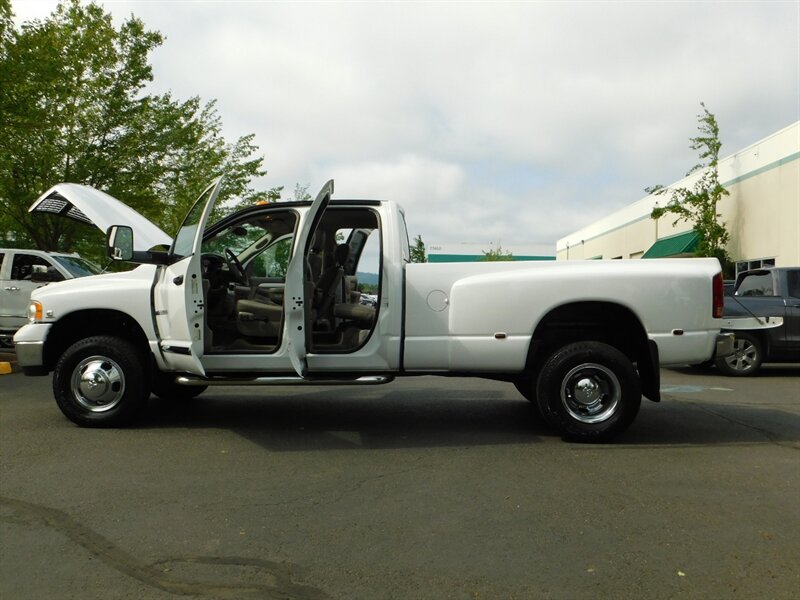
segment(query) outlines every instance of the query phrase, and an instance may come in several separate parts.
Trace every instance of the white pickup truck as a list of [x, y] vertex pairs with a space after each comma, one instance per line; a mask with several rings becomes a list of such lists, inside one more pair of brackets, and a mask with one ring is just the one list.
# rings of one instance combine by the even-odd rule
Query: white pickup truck
[[[333, 182], [328, 183], [313, 202], [289, 202], [251, 206], [208, 225], [221, 182], [217, 180], [203, 192], [173, 239], [127, 206], [95, 188], [63, 183], [45, 192], [29, 210], [54, 213], [90, 222], [107, 231], [109, 257], [140, 264], [132, 270], [52, 284], [33, 293], [28, 323], [14, 337], [18, 363], [28, 375], [52, 374], [57, 405], [69, 419], [82, 426], [120, 426], [134, 421], [152, 393], [160, 397], [192, 397], [213, 385], [363, 385], [385, 383], [397, 376], [432, 375], [478, 376], [511, 382], [535, 407], [546, 423], [565, 438], [578, 441], [605, 441], [627, 428], [638, 413], [642, 396], [659, 401], [659, 364], [698, 363], [732, 352], [732, 336], [720, 333], [724, 284], [716, 259], [412, 264], [403, 210], [392, 201], [332, 200]], [[376, 306], [361, 304], [357, 278], [367, 272], [380, 275]]]

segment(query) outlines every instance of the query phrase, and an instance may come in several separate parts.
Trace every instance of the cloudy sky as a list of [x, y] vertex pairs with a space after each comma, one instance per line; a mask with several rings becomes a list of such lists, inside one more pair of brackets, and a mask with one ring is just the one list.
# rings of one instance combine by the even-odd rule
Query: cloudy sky
[[[312, 195], [329, 178], [336, 179], [336, 197], [395, 199], [405, 207], [411, 235], [421, 234], [426, 243], [489, 242], [554, 245], [557, 239], [643, 197], [644, 186], [678, 181], [697, 160], [688, 144], [703, 100], [719, 121], [724, 157], [800, 119], [800, 1], [786, 2], [611, 2], [418, 3], [116, 2], [101, 2], [120, 21], [133, 13], [168, 39], [152, 56], [155, 93], [170, 90], [178, 97], [215, 98], [229, 139], [253, 132], [265, 158], [264, 189], [283, 184], [290, 195], [296, 183], [309, 184]], [[56, 6], [54, 1], [12, 0], [18, 20], [44, 17]]]

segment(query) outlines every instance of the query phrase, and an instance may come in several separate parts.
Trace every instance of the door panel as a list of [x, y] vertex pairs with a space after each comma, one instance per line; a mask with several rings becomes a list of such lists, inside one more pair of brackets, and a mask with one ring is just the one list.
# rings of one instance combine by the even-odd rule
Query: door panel
[[310, 334], [310, 319], [312, 283], [307, 281], [305, 276], [306, 258], [313, 235], [329, 202], [334, 189], [334, 183], [332, 179], [323, 186], [313, 203], [297, 236], [293, 255], [288, 265], [284, 295], [285, 325], [285, 336], [289, 357], [293, 367], [299, 376], [304, 377], [308, 376], [308, 368], [306, 354], [307, 341]]
[[218, 195], [222, 180], [220, 177], [205, 189], [188, 214], [176, 236], [170, 252], [170, 264], [160, 267], [154, 298], [157, 325], [163, 358], [169, 367], [176, 371], [205, 375], [201, 360], [204, 351], [205, 327], [205, 306], [201, 267], [201, 244], [204, 230]]
[[800, 269], [793, 269], [786, 272], [787, 284], [787, 298], [785, 302], [786, 310], [785, 324], [787, 341], [787, 348], [791, 354], [790, 358], [794, 360], [800, 361]]

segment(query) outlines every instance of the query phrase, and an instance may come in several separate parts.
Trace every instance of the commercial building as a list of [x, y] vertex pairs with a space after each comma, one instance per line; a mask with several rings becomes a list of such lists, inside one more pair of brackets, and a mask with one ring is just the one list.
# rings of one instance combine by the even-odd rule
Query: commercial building
[[[800, 120], [732, 155], [719, 161], [719, 180], [729, 192], [718, 205], [718, 210], [731, 236], [727, 249], [738, 271], [765, 265], [788, 266], [800, 265]], [[675, 216], [669, 214], [658, 220], [651, 219], [650, 214], [656, 204], [668, 202], [667, 196], [650, 195], [557, 241], [556, 252], [557, 260], [594, 259], [627, 259], [692, 256], [697, 244], [697, 238], [690, 223], [682, 221], [673, 226]], [[696, 173], [667, 187], [692, 188], [702, 174]]]

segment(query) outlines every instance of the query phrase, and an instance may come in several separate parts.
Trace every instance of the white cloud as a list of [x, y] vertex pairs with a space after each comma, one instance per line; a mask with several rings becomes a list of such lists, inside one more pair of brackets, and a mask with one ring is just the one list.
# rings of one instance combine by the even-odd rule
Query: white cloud
[[[153, 56], [156, 90], [170, 89], [180, 97], [216, 98], [229, 137], [255, 132], [269, 172], [264, 187], [310, 183], [312, 190], [333, 176], [338, 195], [398, 199], [406, 208], [412, 235], [420, 232], [427, 242], [505, 240], [509, 243], [550, 242], [642, 197], [644, 186], [675, 181], [697, 160], [687, 141], [695, 133], [699, 102], [704, 100], [720, 121], [724, 155], [738, 150], [800, 118], [800, 14], [795, 3], [765, 2], [711, 3], [397, 3], [107, 2], [105, 6], [119, 20], [133, 12], [168, 38]], [[45, 15], [54, 3], [16, 2], [12, 5], [21, 18]]]

